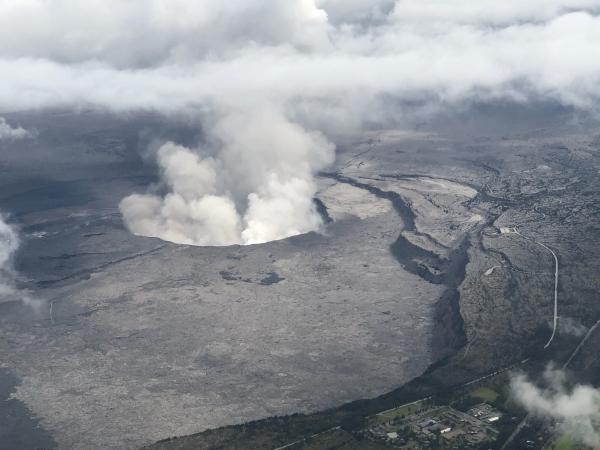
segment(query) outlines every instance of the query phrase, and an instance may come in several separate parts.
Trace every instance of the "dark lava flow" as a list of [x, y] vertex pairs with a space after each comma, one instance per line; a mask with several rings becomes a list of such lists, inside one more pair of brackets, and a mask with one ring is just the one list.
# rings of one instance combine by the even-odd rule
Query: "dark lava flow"
[[6, 369], [0, 368], [0, 448], [5, 449], [52, 449], [57, 448], [57, 444], [50, 435], [31, 414], [25, 405], [20, 401], [11, 397], [19, 383], [18, 378], [10, 371]]
[[[458, 289], [464, 279], [466, 271], [466, 266], [469, 261], [467, 252], [470, 245], [469, 235], [465, 237], [458, 247], [451, 251], [448, 258], [443, 258], [431, 251], [418, 246], [410, 241], [401, 232], [390, 248], [391, 253], [403, 268], [408, 272], [416, 275], [430, 283], [444, 285], [445, 289], [435, 307], [434, 318], [436, 325], [432, 341], [432, 346], [436, 358], [442, 358], [461, 348], [466, 342], [463, 319], [460, 313], [460, 295]], [[398, 193], [391, 191], [384, 191], [376, 187], [336, 173], [324, 173], [320, 175], [366, 190], [379, 198], [389, 200], [404, 223], [404, 230], [429, 239], [433, 238], [416, 230], [415, 214], [408, 203]]]

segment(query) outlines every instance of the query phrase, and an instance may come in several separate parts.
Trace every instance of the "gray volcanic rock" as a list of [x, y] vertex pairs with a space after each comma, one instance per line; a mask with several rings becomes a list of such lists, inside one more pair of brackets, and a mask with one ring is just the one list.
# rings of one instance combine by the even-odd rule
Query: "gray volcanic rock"
[[[433, 330], [432, 309], [441, 289], [403, 271], [388, 250], [397, 219], [393, 214], [369, 220], [347, 219], [328, 228], [328, 237], [314, 234], [252, 247], [203, 248], [162, 244], [154, 239], [152, 249], [95, 269], [87, 279], [69, 279], [41, 291], [53, 304], [52, 318], [41, 316], [35, 324], [11, 321], [11, 310], [2, 318], [6, 343], [3, 361], [24, 377], [15, 396], [39, 415], [62, 447], [125, 448], [173, 435], [185, 434], [216, 426], [272, 415], [319, 409], [364, 396], [377, 395], [420, 374], [433, 360], [427, 344]], [[273, 285], [261, 282], [272, 272], [285, 279]], [[118, 241], [117, 231], [103, 235], [101, 239]], [[73, 423], [80, 432], [72, 435]]]
[[[440, 352], [430, 346], [434, 332], [434, 309], [445, 288], [403, 269], [390, 250], [404, 224], [390, 201], [366, 190], [323, 177], [319, 198], [334, 221], [320, 232], [256, 246], [208, 248], [175, 245], [155, 239], [133, 236], [123, 229], [116, 206], [122, 196], [135, 189], [140, 180], [152, 180], [150, 172], [138, 171], [139, 179], [119, 175], [128, 170], [125, 162], [107, 177], [98, 176], [90, 183], [78, 177], [90, 162], [86, 159], [69, 174], [58, 171], [39, 188], [34, 181], [26, 185], [12, 184], [2, 203], [16, 211], [25, 242], [18, 260], [21, 287], [29, 289], [40, 304], [33, 310], [18, 302], [2, 303], [0, 352], [3, 367], [10, 368], [22, 379], [13, 396], [36, 415], [61, 448], [129, 448], [172, 435], [186, 434], [217, 426], [269, 416], [320, 409], [362, 397], [378, 395], [421, 374]], [[99, 133], [90, 130], [92, 149]]]
[[[188, 434], [223, 425], [296, 412], [317, 410], [386, 392], [423, 373], [432, 363], [461, 349], [457, 356], [468, 369], [478, 373], [520, 356], [522, 349], [548, 339], [551, 316], [552, 258], [546, 250], [518, 236], [498, 234], [500, 227], [517, 226], [521, 233], [555, 248], [561, 259], [560, 312], [587, 325], [597, 310], [598, 229], [593, 225], [598, 213], [598, 146], [593, 132], [567, 129], [525, 135], [488, 132], [486, 138], [466, 133], [459, 137], [442, 123], [424, 132], [382, 132], [341, 144], [336, 165], [319, 177], [319, 207], [332, 221], [319, 232], [254, 246], [217, 248], [183, 246], [131, 235], [123, 227], [116, 204], [124, 196], [155, 181], [155, 168], [136, 155], [146, 139], [135, 136], [157, 118], [132, 119], [117, 126], [109, 117], [89, 115], [68, 116], [71, 123], [59, 132], [51, 131], [65, 116], [29, 118], [39, 133], [37, 142], [19, 143], [2, 154], [0, 209], [12, 211], [24, 240], [17, 262], [19, 288], [28, 290], [38, 306], [34, 309], [17, 301], [0, 304], [0, 365], [19, 380], [10, 401], [35, 417], [60, 448], [132, 448], [174, 435]], [[27, 164], [13, 156], [15, 151], [32, 152]], [[72, 154], [72, 159], [49, 159], [51, 152]], [[35, 163], [47, 146], [47, 164]], [[186, 133], [166, 128], [165, 135]]]

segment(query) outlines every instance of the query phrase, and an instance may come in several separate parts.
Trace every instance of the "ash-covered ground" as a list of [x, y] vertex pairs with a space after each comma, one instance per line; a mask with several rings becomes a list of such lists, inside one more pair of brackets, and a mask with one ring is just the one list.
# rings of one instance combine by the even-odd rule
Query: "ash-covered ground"
[[17, 300], [0, 304], [0, 412], [16, 419], [0, 424], [0, 437], [9, 447], [103, 448], [135, 448], [164, 438], [271, 416], [323, 409], [360, 398], [376, 396], [406, 383], [446, 356], [460, 355], [463, 371], [481, 372], [519, 357], [527, 342], [544, 343], [552, 332], [552, 255], [531, 241], [499, 233], [500, 227], [517, 227], [521, 234], [552, 247], [561, 256], [560, 314], [584, 326], [597, 320], [599, 207], [600, 131], [588, 121], [575, 122], [568, 111], [481, 110], [410, 130], [375, 131], [339, 141], [336, 164], [320, 175], [317, 201], [325, 223], [321, 231], [254, 246], [206, 247], [184, 246], [132, 235], [124, 228], [117, 204], [125, 196], [156, 181], [156, 167], [144, 155], [144, 149], [154, 137], [193, 141], [186, 127], [166, 124], [158, 117], [111, 117], [96, 113], [20, 114], [6, 117], [36, 131], [34, 139], [0, 143], [0, 209], [10, 213], [24, 240], [16, 261], [19, 288], [34, 299], [34, 307]]

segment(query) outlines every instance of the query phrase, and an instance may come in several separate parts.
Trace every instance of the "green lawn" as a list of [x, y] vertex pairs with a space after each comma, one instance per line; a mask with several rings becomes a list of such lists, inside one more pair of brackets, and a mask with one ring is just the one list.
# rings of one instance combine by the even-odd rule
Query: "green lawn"
[[303, 450], [322, 450], [339, 449], [343, 448], [345, 450], [380, 450], [385, 448], [385, 447], [369, 441], [357, 441], [351, 434], [339, 429], [324, 433], [316, 437], [309, 439], [296, 447], [297, 448]]
[[564, 434], [558, 440], [554, 442], [551, 448], [554, 450], [574, 450], [576, 447], [576, 442], [572, 437], [572, 436], [568, 434]]
[[375, 416], [378, 423], [381, 423], [397, 418], [405, 417], [413, 414], [421, 409], [425, 409], [426, 405], [427, 405], [426, 401], [408, 405], [407, 405], [379, 415]]
[[487, 387], [479, 387], [471, 392], [470, 395], [473, 397], [478, 398], [487, 402], [494, 402], [498, 398], [499, 394], [493, 390]]

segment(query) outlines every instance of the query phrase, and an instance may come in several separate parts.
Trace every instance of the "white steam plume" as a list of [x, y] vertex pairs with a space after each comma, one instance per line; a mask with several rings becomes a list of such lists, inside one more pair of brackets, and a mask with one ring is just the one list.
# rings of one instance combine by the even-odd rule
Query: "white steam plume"
[[255, 244], [283, 238], [317, 229], [322, 222], [313, 202], [316, 191], [313, 175], [333, 161], [333, 146], [321, 134], [308, 132], [285, 119], [283, 115], [270, 108], [229, 113], [219, 119], [212, 131], [212, 136], [219, 148], [216, 157], [207, 157], [204, 149], [189, 149], [169, 142], [158, 150], [158, 159], [164, 181], [170, 192], [163, 197], [151, 194], [134, 194], [124, 199], [119, 205], [127, 225], [134, 234], [157, 237], [177, 243], [199, 245]]
[[44, 302], [38, 298], [33, 297], [27, 289], [20, 289], [15, 286], [16, 273], [13, 267], [13, 258], [20, 245], [19, 235], [15, 227], [6, 222], [6, 218], [0, 212], [0, 302], [20, 300], [25, 305], [31, 308], [34, 313], [39, 314]]
[[544, 373], [543, 380], [546, 387], [539, 387], [522, 375], [518, 375], [511, 380], [511, 392], [515, 401], [523, 406], [528, 412], [541, 419], [550, 419], [558, 421], [564, 432], [576, 437], [582, 442], [594, 448], [600, 448], [600, 390], [588, 385], [576, 385], [572, 388], [568, 388], [566, 375], [564, 371], [549, 366]]
[[15, 292], [13, 283], [14, 281], [14, 274], [12, 266], [12, 259], [19, 246], [19, 241], [17, 233], [14, 228], [7, 223], [1, 213], [0, 216], [0, 302], [4, 299]]
[[31, 133], [28, 131], [21, 127], [13, 127], [2, 117], [0, 117], [0, 140], [16, 140], [31, 137]]

